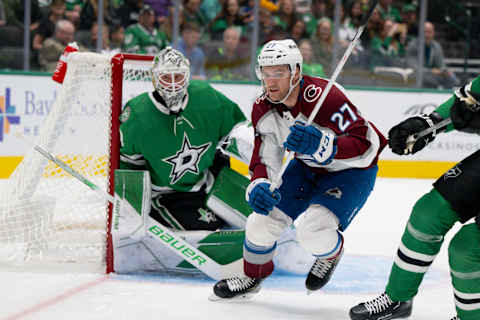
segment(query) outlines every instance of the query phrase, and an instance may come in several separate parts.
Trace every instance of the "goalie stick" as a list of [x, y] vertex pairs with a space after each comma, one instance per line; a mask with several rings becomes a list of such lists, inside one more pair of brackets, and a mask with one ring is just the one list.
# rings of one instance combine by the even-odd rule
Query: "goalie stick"
[[[334, 72], [322, 93], [307, 121], [307, 126], [310, 125], [320, 109], [328, 94], [338, 76], [342, 70], [344, 65], [351, 54], [354, 48], [358, 42], [363, 32], [367, 25], [368, 20], [372, 14], [376, 6], [377, 6], [378, 0], [374, 0], [370, 7], [368, 11], [363, 17], [360, 23], [360, 25], [353, 39], [350, 43]], [[279, 187], [279, 183], [289, 163], [293, 158], [295, 152], [286, 151], [283, 158], [286, 158], [276, 178], [270, 186], [270, 190], [272, 191]]]
[[[203, 272], [207, 275], [215, 280], [220, 280], [231, 276], [234, 271], [229, 265], [221, 265], [207, 255], [203, 253], [197, 248], [182, 239], [181, 235], [177, 234], [161, 224], [157, 222], [153, 231], [154, 235], [160, 232], [168, 232], [168, 236], [172, 238], [169, 242], [160, 242], [173, 252], [185, 259], [195, 267]], [[100, 188], [66, 163], [39, 145], [35, 144], [27, 139], [21, 133], [16, 133], [15, 136], [16, 136], [30, 145], [43, 156], [56, 164], [62, 169], [84, 184], [103, 198], [113, 204], [117, 201], [117, 205], [121, 205], [122, 199], [114, 197]], [[175, 243], [177, 247], [182, 246], [191, 252], [197, 253], [195, 255], [191, 254], [192, 259], [188, 260], [184, 254], [169, 243]]]

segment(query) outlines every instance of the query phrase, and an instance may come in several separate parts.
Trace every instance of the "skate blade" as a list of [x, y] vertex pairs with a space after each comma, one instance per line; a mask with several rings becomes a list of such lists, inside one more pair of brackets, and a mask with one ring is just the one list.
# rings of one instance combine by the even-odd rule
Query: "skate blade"
[[215, 302], [225, 303], [246, 302], [250, 301], [252, 298], [256, 293], [249, 293], [241, 295], [231, 298], [223, 298], [219, 297], [213, 293], [208, 297], [208, 300]]

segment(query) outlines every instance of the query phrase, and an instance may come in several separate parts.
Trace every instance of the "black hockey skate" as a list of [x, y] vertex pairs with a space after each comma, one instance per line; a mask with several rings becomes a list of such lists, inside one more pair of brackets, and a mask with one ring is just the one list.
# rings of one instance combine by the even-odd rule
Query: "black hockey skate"
[[331, 277], [343, 254], [343, 246], [341, 251], [335, 258], [327, 259], [317, 258], [314, 262], [306, 278], [305, 285], [309, 292], [317, 290], [321, 288], [327, 284]]
[[235, 277], [222, 280], [218, 281], [215, 285], [213, 289], [214, 293], [208, 298], [213, 301], [224, 300], [243, 300], [249, 299], [260, 291], [262, 279], [257, 279], [245, 276], [241, 277]]
[[393, 301], [389, 297], [385, 292], [378, 297], [374, 299], [360, 304], [350, 309], [350, 318], [353, 320], [388, 320], [392, 319], [405, 318], [411, 315], [412, 309], [412, 300], [407, 301], [403, 302]]
[[457, 316], [455, 316], [451, 319], [449, 320], [462, 320]]

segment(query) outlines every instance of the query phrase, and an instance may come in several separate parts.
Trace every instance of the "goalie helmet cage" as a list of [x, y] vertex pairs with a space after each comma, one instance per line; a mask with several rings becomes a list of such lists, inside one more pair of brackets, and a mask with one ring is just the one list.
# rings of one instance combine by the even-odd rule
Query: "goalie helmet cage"
[[[22, 161], [0, 191], [0, 268], [50, 269], [57, 267], [68, 270], [113, 272], [113, 252], [110, 229], [112, 216], [112, 206], [94, 192], [31, 148], [25, 155]], [[49, 151], [107, 192], [113, 195], [113, 184], [114, 169], [118, 168], [120, 143], [119, 122], [122, 106], [127, 101], [141, 93], [154, 90], [149, 71], [153, 56], [129, 54], [106, 55], [84, 52], [77, 52], [69, 54], [67, 72], [63, 83], [56, 91], [56, 99], [33, 142]], [[129, 117], [127, 112], [121, 117]]]

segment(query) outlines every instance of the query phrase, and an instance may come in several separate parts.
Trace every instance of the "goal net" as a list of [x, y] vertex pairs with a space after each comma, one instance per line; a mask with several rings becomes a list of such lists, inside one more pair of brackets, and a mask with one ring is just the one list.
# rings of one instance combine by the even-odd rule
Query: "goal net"
[[[111, 208], [107, 201], [37, 152], [32, 147], [0, 191], [0, 266], [33, 267], [60, 265], [65, 266], [66, 261], [73, 268], [113, 271], [109, 229]], [[48, 116], [43, 123], [39, 135], [34, 142], [55, 155], [104, 190], [113, 193], [113, 170], [118, 167], [119, 151], [119, 114], [124, 103], [140, 93], [153, 90], [149, 73], [152, 57], [139, 55], [118, 54], [113, 57], [94, 53], [71, 53], [68, 58], [67, 73]]]

